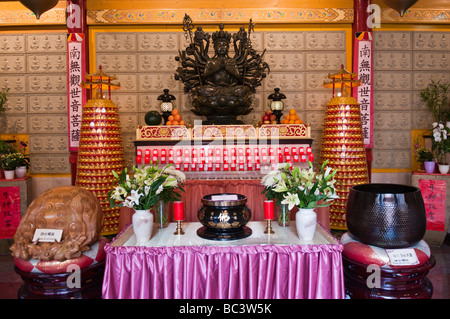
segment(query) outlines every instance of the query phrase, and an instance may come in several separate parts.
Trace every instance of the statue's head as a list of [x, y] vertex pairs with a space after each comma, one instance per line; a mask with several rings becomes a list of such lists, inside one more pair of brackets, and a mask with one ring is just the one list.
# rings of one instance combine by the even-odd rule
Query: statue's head
[[229, 42], [228, 42], [224, 40], [216, 40], [218, 41], [214, 42], [214, 49], [217, 56], [222, 57], [226, 56], [228, 55], [229, 47]]
[[231, 35], [231, 34], [226, 31], [222, 30], [224, 29], [224, 25], [222, 23], [218, 26], [220, 30], [213, 33], [212, 37], [214, 45], [214, 47], [216, 55], [221, 56], [226, 56], [228, 53], [230, 43]]

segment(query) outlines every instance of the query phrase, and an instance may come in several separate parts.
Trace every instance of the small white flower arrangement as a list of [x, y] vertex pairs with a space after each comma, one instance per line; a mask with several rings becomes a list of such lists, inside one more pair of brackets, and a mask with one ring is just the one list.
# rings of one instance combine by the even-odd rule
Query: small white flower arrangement
[[434, 122], [433, 125], [432, 151], [436, 151], [437, 158], [439, 164], [446, 164], [446, 156], [450, 151], [450, 135], [448, 139], [448, 135], [450, 134], [450, 129], [442, 124], [443, 123]]
[[309, 169], [300, 169], [299, 167], [289, 168], [289, 164], [279, 164], [275, 169], [264, 176], [261, 182], [265, 187], [263, 193], [269, 199], [275, 199], [278, 205], [283, 204], [287, 204], [290, 211], [295, 205], [299, 208], [304, 208], [313, 209], [317, 207], [325, 207], [330, 205], [333, 200], [339, 198], [337, 194], [335, 185], [337, 181], [334, 179], [337, 169], [334, 170], [330, 167], [326, 167], [328, 161], [325, 161], [321, 167], [319, 172], [315, 172], [313, 168], [313, 164], [309, 161]]
[[165, 203], [180, 200], [181, 196], [177, 190], [184, 191], [183, 184], [186, 178], [183, 173], [175, 169], [170, 164], [161, 169], [156, 166], [148, 166], [140, 169], [133, 166], [133, 175], [129, 175], [126, 167], [119, 176], [115, 171], [112, 172], [116, 179], [117, 185], [108, 193], [108, 197], [111, 207], [123, 206], [138, 210], [147, 210], [154, 206], [160, 199]]

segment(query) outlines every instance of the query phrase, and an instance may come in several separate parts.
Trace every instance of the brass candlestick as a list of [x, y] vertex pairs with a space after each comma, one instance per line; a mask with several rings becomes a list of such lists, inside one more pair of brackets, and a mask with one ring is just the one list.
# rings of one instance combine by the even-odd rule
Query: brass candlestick
[[181, 221], [177, 221], [177, 227], [175, 233], [174, 231], [174, 235], [183, 235], [185, 234], [181, 226]]
[[272, 228], [271, 225], [271, 221], [273, 220], [267, 220], [267, 226], [265, 231], [263, 232], [266, 234], [273, 234], [275, 233]]

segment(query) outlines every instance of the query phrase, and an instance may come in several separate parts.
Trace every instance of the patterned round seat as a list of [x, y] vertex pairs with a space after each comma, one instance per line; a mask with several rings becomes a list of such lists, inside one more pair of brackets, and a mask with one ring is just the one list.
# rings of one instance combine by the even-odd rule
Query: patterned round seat
[[427, 276], [429, 270], [433, 268], [435, 264], [435, 259], [432, 255], [428, 244], [422, 240], [414, 246], [408, 247], [405, 249], [412, 249], [417, 257], [417, 262], [413, 265], [397, 265], [392, 263], [386, 249], [380, 247], [364, 244], [352, 238], [347, 231], [340, 239], [344, 247], [343, 252], [343, 258], [344, 274], [346, 294], [349, 298], [360, 299], [430, 299], [432, 295], [433, 289], [432, 285]]
[[101, 290], [103, 279], [105, 256], [104, 245], [108, 243], [108, 239], [101, 237], [99, 241], [90, 246], [89, 250], [82, 253], [81, 257], [63, 261], [46, 261], [34, 259], [24, 260], [20, 258], [14, 258], [15, 270], [22, 278], [24, 283], [20, 288], [18, 292], [18, 298], [23, 299], [42, 299], [46, 298], [57, 299], [97, 299], [101, 298]]

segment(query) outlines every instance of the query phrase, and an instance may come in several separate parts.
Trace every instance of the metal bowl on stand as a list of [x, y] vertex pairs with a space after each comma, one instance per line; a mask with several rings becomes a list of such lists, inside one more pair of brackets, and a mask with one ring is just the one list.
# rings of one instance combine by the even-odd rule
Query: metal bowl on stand
[[197, 216], [203, 227], [197, 230], [198, 236], [208, 239], [222, 241], [229, 240], [233, 240], [245, 238], [251, 235], [252, 231], [249, 227], [245, 226], [251, 218], [251, 211], [246, 204], [247, 200], [246, 196], [239, 194], [211, 194], [203, 196], [201, 200], [203, 205], [199, 210]]
[[407, 247], [412, 246], [421, 240], [425, 234], [426, 228], [426, 213], [423, 198], [419, 188], [411, 186], [395, 184], [364, 184], [353, 186], [350, 190], [347, 202], [346, 211], [346, 220], [349, 233], [354, 239], [366, 244], [390, 249]]

